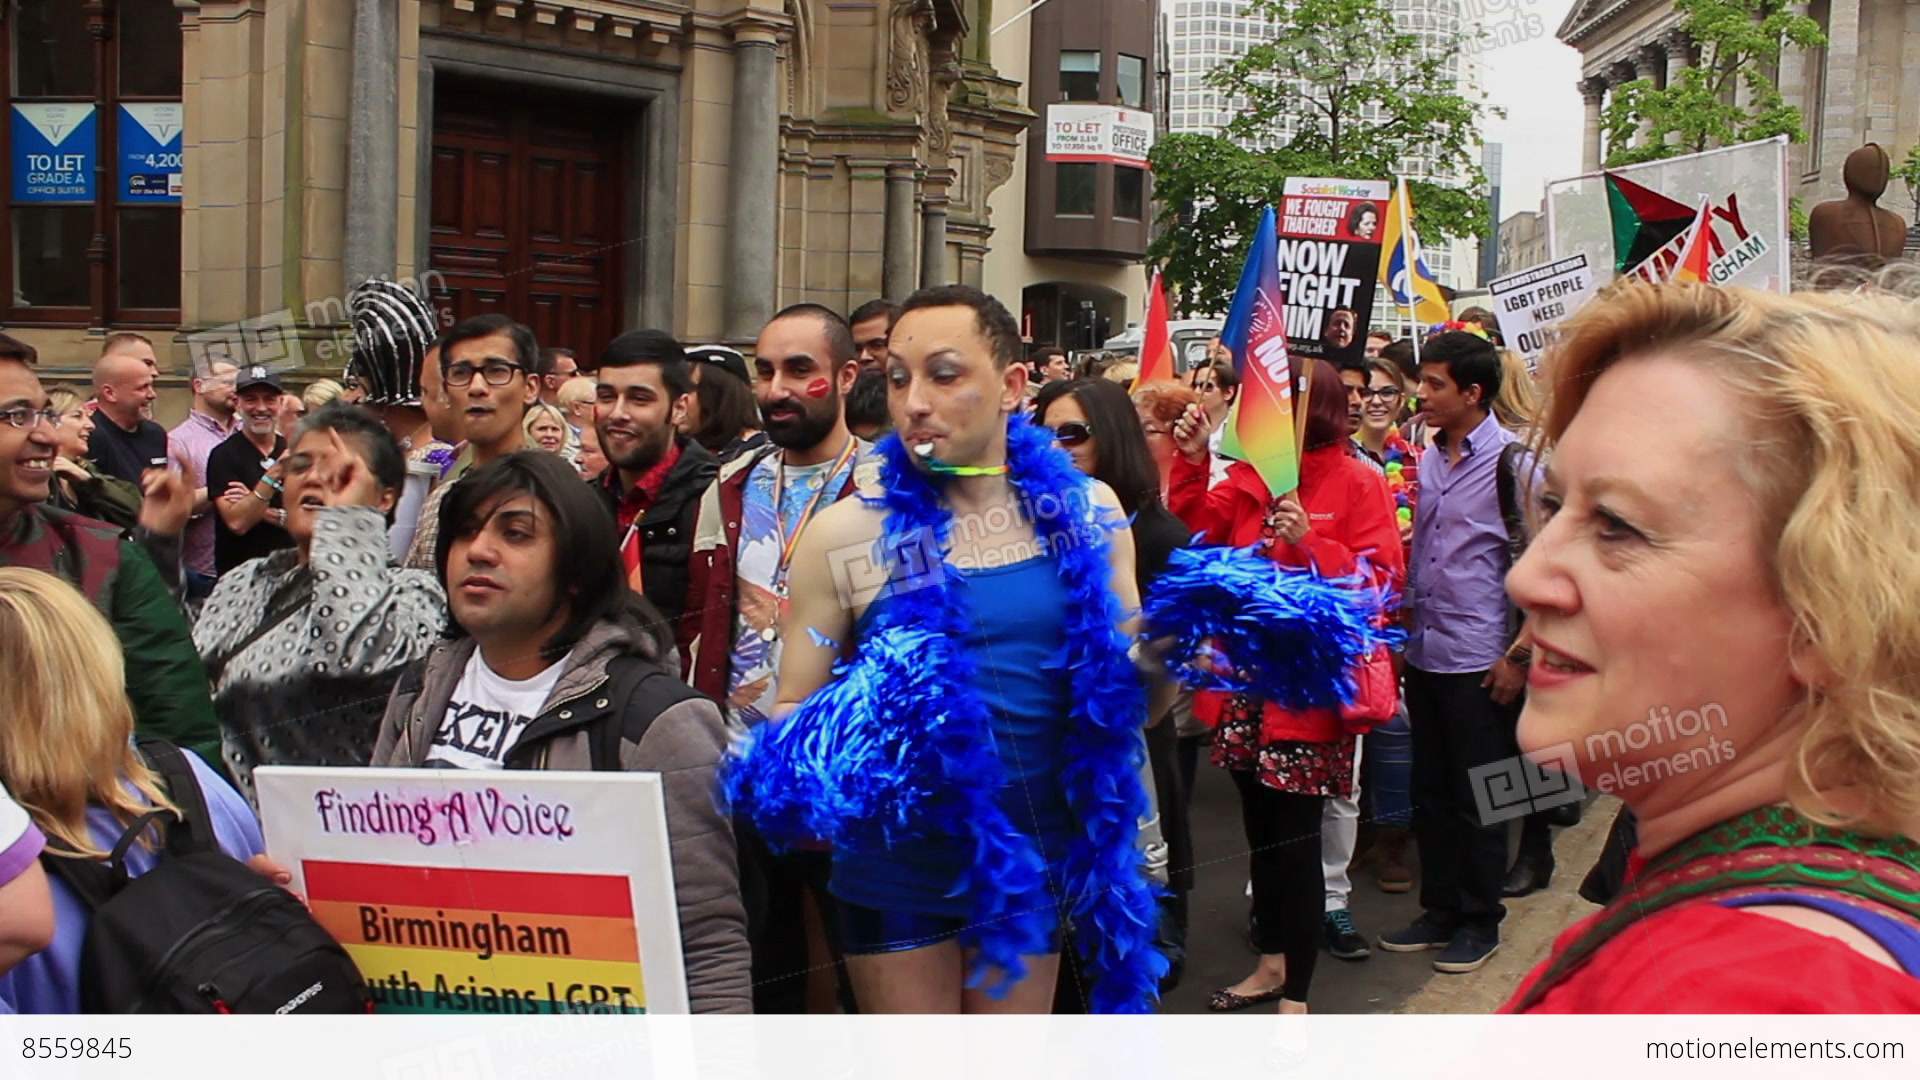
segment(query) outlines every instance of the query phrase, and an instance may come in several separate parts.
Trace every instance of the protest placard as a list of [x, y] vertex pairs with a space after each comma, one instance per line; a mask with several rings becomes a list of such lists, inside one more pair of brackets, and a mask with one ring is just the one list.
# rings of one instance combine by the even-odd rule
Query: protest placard
[[1508, 346], [1521, 354], [1531, 371], [1553, 338], [1555, 327], [1585, 304], [1597, 291], [1586, 254], [1578, 254], [1492, 280], [1488, 286], [1501, 333]]
[[380, 1012], [494, 1014], [603, 1013], [685, 1013], [688, 1007], [660, 778], [655, 774], [265, 767], [255, 773], [268, 852], [294, 874], [292, 886], [360, 967]]
[[1678, 262], [1696, 211], [1703, 198], [1711, 204], [1709, 280], [1717, 285], [1734, 285], [1785, 293], [1790, 287], [1786, 139], [1781, 137], [1641, 164], [1549, 183], [1546, 201], [1551, 254], [1557, 259], [1584, 253], [1602, 285], [1616, 274], [1631, 274], [1652, 282], [1664, 281]]
[[1285, 334], [1290, 350], [1299, 355], [1338, 361], [1362, 355], [1371, 316], [1381, 257], [1381, 234], [1390, 187], [1387, 182], [1295, 177], [1286, 180], [1278, 216], [1277, 266], [1286, 315]]

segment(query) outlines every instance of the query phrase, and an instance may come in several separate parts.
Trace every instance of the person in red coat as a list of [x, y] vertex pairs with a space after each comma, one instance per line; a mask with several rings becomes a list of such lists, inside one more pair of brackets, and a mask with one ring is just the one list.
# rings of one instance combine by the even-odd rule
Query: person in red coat
[[[1325, 886], [1320, 843], [1323, 800], [1353, 793], [1357, 741], [1333, 708], [1291, 710], [1244, 696], [1209, 692], [1196, 695], [1195, 716], [1216, 727], [1213, 763], [1229, 770], [1239, 790], [1250, 857], [1259, 963], [1248, 977], [1213, 994], [1211, 1008], [1227, 1012], [1278, 999], [1281, 1013], [1304, 1012], [1321, 934]], [[1169, 508], [1209, 543], [1242, 546], [1257, 544], [1284, 566], [1311, 567], [1324, 576], [1362, 575], [1374, 586], [1396, 591], [1404, 573], [1404, 557], [1388, 488], [1379, 471], [1358, 458], [1351, 442], [1345, 390], [1335, 369], [1324, 361], [1313, 362], [1299, 490], [1275, 498], [1252, 466], [1235, 461], [1220, 484], [1208, 489], [1210, 426], [1203, 411], [1192, 406], [1173, 429], [1179, 448], [1169, 485]]]

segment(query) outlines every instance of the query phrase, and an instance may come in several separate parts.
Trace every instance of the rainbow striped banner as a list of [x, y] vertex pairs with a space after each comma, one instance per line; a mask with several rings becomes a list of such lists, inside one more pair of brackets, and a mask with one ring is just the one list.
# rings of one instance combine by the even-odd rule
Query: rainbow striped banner
[[1221, 336], [1222, 343], [1232, 352], [1242, 388], [1228, 419], [1221, 451], [1226, 456], [1246, 461], [1256, 469], [1274, 497], [1296, 490], [1299, 484], [1299, 446], [1296, 439], [1293, 389], [1296, 377], [1285, 332], [1285, 314], [1278, 276], [1276, 218], [1271, 206], [1264, 213], [1249, 250], [1245, 267]]

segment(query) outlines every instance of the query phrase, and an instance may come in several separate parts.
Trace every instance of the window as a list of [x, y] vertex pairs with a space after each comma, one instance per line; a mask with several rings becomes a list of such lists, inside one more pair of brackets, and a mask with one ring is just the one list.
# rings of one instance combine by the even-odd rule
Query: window
[[1144, 108], [1145, 62], [1143, 58], [1119, 53], [1117, 60], [1117, 86], [1120, 104], [1134, 108]]
[[[10, 0], [0, 33], [13, 78], [0, 89], [10, 129], [6, 214], [0, 214], [0, 297], [0, 319], [26, 324], [178, 325], [180, 300], [181, 222], [180, 218], [182, 38], [180, 14], [171, 0], [103, 0], [99, 16], [109, 20], [109, 32], [98, 40], [89, 32], [87, 8], [70, 0]], [[106, 253], [106, 275], [97, 287], [87, 254], [97, 241]]]
[[1095, 191], [1098, 166], [1090, 163], [1063, 163], [1056, 166], [1056, 215], [1091, 216], [1095, 211]]
[[1067, 101], [1100, 101], [1101, 53], [1088, 51], [1063, 51], [1060, 56], [1060, 83], [1061, 99]]
[[1138, 221], [1144, 219], [1144, 184], [1145, 170], [1121, 166], [1115, 166], [1115, 176], [1114, 217]]

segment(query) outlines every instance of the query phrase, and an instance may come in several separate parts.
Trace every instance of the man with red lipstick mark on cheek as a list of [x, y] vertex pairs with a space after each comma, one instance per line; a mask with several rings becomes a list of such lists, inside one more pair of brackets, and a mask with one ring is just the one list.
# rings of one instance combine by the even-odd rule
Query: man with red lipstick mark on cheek
[[[877, 476], [877, 465], [868, 461], [869, 444], [848, 431], [844, 402], [861, 371], [855, 336], [837, 313], [817, 305], [799, 304], [780, 311], [763, 329], [754, 348], [753, 389], [769, 444], [726, 463], [705, 498], [695, 539], [695, 593], [707, 601], [690, 681], [725, 704], [733, 726], [748, 729], [764, 721], [777, 698], [776, 676], [782, 651], [780, 620], [787, 606], [788, 573], [799, 538], [819, 514]], [[806, 918], [808, 893], [816, 911], [831, 912], [825, 854], [802, 852], [775, 857], [745, 828], [740, 830], [743, 858], [756, 869], [750, 877], [761, 886], [749, 915], [755, 967], [756, 1012], [834, 1011], [834, 963], [821, 920]]]

